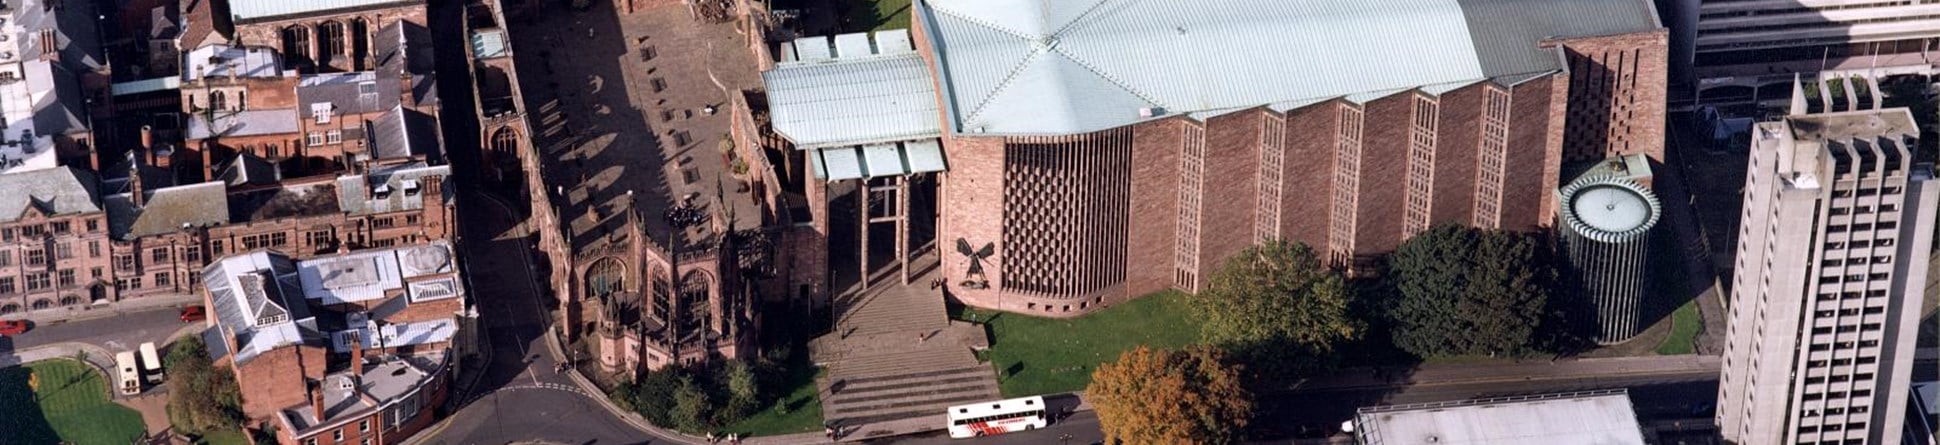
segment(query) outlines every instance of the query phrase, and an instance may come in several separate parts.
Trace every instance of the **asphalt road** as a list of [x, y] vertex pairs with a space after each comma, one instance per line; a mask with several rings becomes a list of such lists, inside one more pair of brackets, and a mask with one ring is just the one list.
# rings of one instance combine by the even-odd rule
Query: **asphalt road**
[[30, 331], [18, 336], [0, 337], [0, 353], [64, 342], [82, 342], [101, 346], [112, 351], [131, 350], [148, 341], [161, 342], [178, 330], [188, 325], [178, 319], [178, 309], [169, 307], [102, 318], [37, 325]]
[[[1264, 397], [1251, 427], [1257, 432], [1277, 439], [1322, 437], [1337, 431], [1342, 422], [1350, 419], [1357, 408], [1364, 406], [1413, 403], [1604, 389], [1627, 388], [1641, 420], [1695, 418], [1707, 417], [1717, 389], [1717, 374], [1713, 372], [1687, 372], [1648, 376], [1607, 378], [1593, 377], [1499, 383], [1459, 384], [1427, 384], [1396, 388], [1365, 388], [1289, 393]], [[1095, 414], [1082, 412], [1043, 430], [956, 441], [940, 433], [894, 438], [883, 443], [920, 445], [925, 444], [1063, 444], [1063, 435], [1070, 434], [1069, 444], [1092, 444], [1103, 440]]]
[[478, 307], [494, 356], [469, 399], [443, 428], [430, 432], [423, 444], [499, 444], [515, 442], [539, 442], [581, 444], [649, 444], [649, 436], [604, 409], [595, 398], [604, 395], [583, 393], [569, 378], [553, 371], [555, 363], [543, 335], [548, 324], [536, 290], [542, 279], [531, 274], [529, 248], [508, 208], [472, 193], [460, 206], [466, 222], [460, 246], [467, 262], [473, 298]]
[[942, 445], [946, 444], [967, 445], [1087, 445], [1102, 442], [1103, 436], [1095, 413], [1087, 411], [1076, 413], [1065, 419], [1053, 423], [1044, 429], [1010, 433], [994, 436], [971, 439], [952, 439], [944, 432], [938, 432], [887, 439], [881, 443], [913, 445]]

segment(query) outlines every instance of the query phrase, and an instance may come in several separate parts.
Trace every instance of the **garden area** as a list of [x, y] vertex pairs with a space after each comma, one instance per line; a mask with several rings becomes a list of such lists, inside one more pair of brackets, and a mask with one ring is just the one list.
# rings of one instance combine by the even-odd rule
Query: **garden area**
[[1201, 328], [1191, 318], [1185, 295], [1173, 290], [1145, 296], [1076, 319], [1051, 319], [951, 306], [951, 318], [987, 324], [991, 346], [982, 356], [996, 368], [1002, 395], [1009, 397], [1077, 391], [1085, 388], [1098, 364], [1116, 360], [1121, 353], [1139, 346], [1173, 349], [1198, 342]]
[[860, 0], [847, 3], [842, 18], [844, 32], [866, 32], [896, 29], [909, 29], [911, 21], [911, 0]]
[[[763, 350], [760, 356], [735, 359], [703, 366], [671, 366], [639, 376], [638, 380], [620, 381], [608, 389], [608, 397], [618, 405], [637, 413], [654, 425], [697, 436], [713, 432], [717, 437], [733, 434], [743, 437], [780, 435], [821, 431], [823, 419], [816, 381], [820, 372], [807, 355], [806, 340], [827, 329], [816, 323], [798, 320], [794, 323], [778, 323], [763, 331], [761, 344], [776, 345]], [[826, 320], [820, 315], [809, 320]]]
[[139, 412], [109, 401], [109, 385], [98, 371], [79, 361], [67, 359], [57, 359], [0, 369], [0, 443], [15, 444], [126, 444], [145, 436], [145, 428]]
[[1658, 355], [1672, 355], [1691, 354], [1696, 352], [1696, 340], [1701, 329], [1703, 321], [1697, 307], [1698, 302], [1694, 300], [1687, 302], [1672, 313], [1672, 323], [1671, 332], [1668, 338], [1658, 345], [1655, 351]]

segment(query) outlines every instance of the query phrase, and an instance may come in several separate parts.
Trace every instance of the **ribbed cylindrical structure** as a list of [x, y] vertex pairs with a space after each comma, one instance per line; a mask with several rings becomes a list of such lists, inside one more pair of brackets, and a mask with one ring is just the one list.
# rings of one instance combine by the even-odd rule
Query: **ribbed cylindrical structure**
[[1629, 179], [1605, 176], [1582, 178], [1561, 189], [1561, 238], [1576, 297], [1592, 314], [1596, 325], [1594, 340], [1599, 344], [1614, 344], [1630, 340], [1645, 328], [1641, 322], [1642, 307], [1649, 283], [1647, 276], [1651, 230], [1659, 218], [1660, 202], [1647, 188]]

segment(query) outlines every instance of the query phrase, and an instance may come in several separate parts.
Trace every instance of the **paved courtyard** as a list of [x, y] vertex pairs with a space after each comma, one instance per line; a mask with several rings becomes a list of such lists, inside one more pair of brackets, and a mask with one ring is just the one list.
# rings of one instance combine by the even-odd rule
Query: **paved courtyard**
[[536, 141], [551, 168], [548, 184], [565, 193], [562, 212], [577, 247], [598, 245], [623, 228], [628, 191], [633, 193], [653, 239], [664, 244], [670, 226], [662, 215], [674, 204], [684, 202], [713, 214], [737, 215], [730, 221], [709, 221], [689, 229], [683, 238], [690, 243], [708, 242], [707, 227], [755, 228], [760, 224], [757, 209], [745, 183], [733, 177], [719, 147], [730, 129], [726, 106], [732, 93], [760, 86], [756, 63], [731, 23], [704, 23], [693, 18], [679, 3], [628, 15], [615, 14], [609, 3], [596, 2], [588, 11], [545, 14], [535, 22], [515, 26], [523, 88], [538, 125]]

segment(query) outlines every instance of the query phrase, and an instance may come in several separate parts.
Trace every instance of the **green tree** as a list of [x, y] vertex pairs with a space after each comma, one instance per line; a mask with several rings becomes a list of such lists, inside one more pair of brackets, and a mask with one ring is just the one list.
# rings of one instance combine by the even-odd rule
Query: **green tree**
[[1555, 273], [1544, 243], [1534, 235], [1503, 231], [1489, 231], [1445, 224], [1418, 235], [1403, 243], [1393, 256], [1390, 272], [1396, 299], [1389, 317], [1397, 347], [1421, 357], [1475, 354], [1524, 354], [1537, 350], [1543, 343], [1537, 334], [1552, 318], [1547, 310]]
[[1252, 417], [1253, 407], [1252, 397], [1241, 382], [1241, 369], [1227, 360], [1222, 350], [1198, 345], [1182, 351], [1153, 350], [1142, 346], [1125, 352], [1114, 362], [1099, 365], [1085, 393], [1095, 409], [1107, 443], [1141, 444], [1222, 444], [1236, 442]]
[[242, 419], [240, 391], [230, 370], [216, 368], [211, 361], [205, 344], [198, 337], [190, 336], [177, 341], [165, 356], [165, 368], [168, 375], [169, 397], [166, 408], [171, 424], [177, 432], [193, 435], [240, 427]]
[[710, 429], [714, 426], [713, 419], [714, 406], [710, 396], [706, 390], [690, 376], [682, 376], [673, 393], [673, 405], [669, 414], [676, 429], [689, 432], [700, 432]]
[[626, 386], [625, 397], [631, 408], [640, 414], [652, 424], [663, 427], [674, 427], [674, 421], [671, 413], [673, 406], [674, 395], [684, 381], [688, 381], [689, 377], [683, 368], [676, 366], [668, 366], [661, 369], [647, 373], [637, 382]]
[[727, 396], [726, 404], [720, 412], [719, 422], [723, 424], [732, 423], [746, 417], [760, 405], [759, 380], [753, 366], [742, 360], [728, 360], [720, 369], [720, 380]]
[[1356, 339], [1363, 332], [1364, 324], [1350, 313], [1351, 296], [1343, 276], [1324, 267], [1316, 254], [1304, 244], [1275, 241], [1249, 248], [1227, 260], [1211, 278], [1206, 289], [1188, 300], [1202, 321], [1202, 337], [1207, 343], [1224, 348], [1265, 378], [1291, 378], [1294, 373], [1315, 370], [1331, 364], [1334, 348], [1343, 342]]

